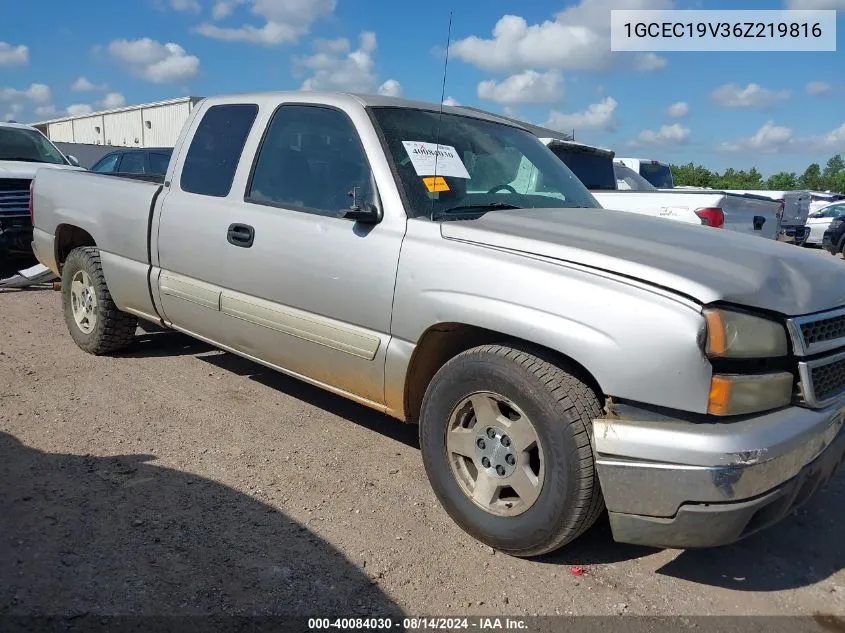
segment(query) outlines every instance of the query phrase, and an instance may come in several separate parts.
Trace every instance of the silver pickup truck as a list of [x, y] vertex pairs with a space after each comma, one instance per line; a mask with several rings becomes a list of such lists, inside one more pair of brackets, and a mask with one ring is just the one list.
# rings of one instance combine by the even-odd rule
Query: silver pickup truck
[[[520, 557], [548, 553], [581, 535], [607, 509], [616, 541], [669, 547], [704, 547], [730, 543], [784, 518], [835, 474], [845, 453], [845, 269], [841, 262], [776, 242], [603, 208], [561, 161], [530, 132], [492, 115], [379, 96], [296, 92], [212, 97], [198, 104], [183, 129], [162, 183], [92, 173], [40, 170], [34, 184], [34, 249], [41, 262], [62, 276], [62, 304], [71, 337], [87, 353], [113, 353], [132, 344], [138, 318], [159, 323], [419, 426], [422, 460], [431, 485], [446, 512], [468, 533], [498, 550]], [[540, 173], [529, 188], [516, 172], [527, 164]]]

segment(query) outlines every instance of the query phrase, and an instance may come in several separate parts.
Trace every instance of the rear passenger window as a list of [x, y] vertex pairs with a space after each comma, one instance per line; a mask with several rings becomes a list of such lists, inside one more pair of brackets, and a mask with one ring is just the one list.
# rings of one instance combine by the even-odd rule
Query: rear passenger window
[[231, 188], [237, 166], [245, 143], [258, 112], [258, 106], [254, 104], [228, 104], [213, 106], [206, 111], [195, 132], [182, 169], [180, 184], [182, 191], [217, 197], [226, 197]]
[[144, 165], [144, 155], [140, 152], [133, 153], [124, 153], [117, 171], [120, 173], [131, 174], [142, 174], [145, 172]]
[[359, 204], [373, 201], [374, 195], [371, 171], [355, 127], [346, 114], [333, 108], [305, 105], [285, 105], [278, 108], [269, 125], [258, 154], [245, 198], [249, 202], [296, 209], [327, 216], [341, 216], [354, 200]]

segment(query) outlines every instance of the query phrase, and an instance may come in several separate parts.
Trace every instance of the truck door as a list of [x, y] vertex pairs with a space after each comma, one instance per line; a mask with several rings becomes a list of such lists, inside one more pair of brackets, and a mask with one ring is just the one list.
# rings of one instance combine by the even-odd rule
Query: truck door
[[[226, 227], [214, 227], [226, 241], [217, 252], [224, 253], [225, 270], [221, 270], [220, 308], [227, 330], [220, 333], [234, 350], [377, 405], [384, 402], [384, 358], [389, 337], [393, 295], [398, 259], [406, 220], [404, 214], [385, 213], [381, 223], [367, 225], [342, 217], [351, 204], [379, 203], [371, 163], [353, 122], [347, 113], [332, 107], [294, 103], [281, 105], [270, 116], [253, 162], [244, 160], [236, 182], [243, 182], [235, 197], [228, 201]], [[372, 152], [382, 152], [380, 146], [373, 146]]]
[[174, 155], [176, 163], [165, 184], [157, 217], [153, 217], [151, 258], [154, 265], [152, 283], [156, 287], [160, 313], [173, 326], [224, 346], [229, 345], [228, 323], [220, 311], [220, 300], [226, 280], [227, 260], [230, 249], [227, 237], [235, 194], [233, 183], [243, 149], [259, 111], [258, 104], [232, 103], [215, 105], [200, 112], [190, 122], [191, 129], [186, 136], [187, 147], [180, 148], [182, 156]]

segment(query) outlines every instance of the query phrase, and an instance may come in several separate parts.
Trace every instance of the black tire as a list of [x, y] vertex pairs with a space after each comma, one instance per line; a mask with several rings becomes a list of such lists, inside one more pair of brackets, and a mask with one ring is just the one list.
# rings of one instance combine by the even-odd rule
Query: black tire
[[[121, 311], [114, 304], [103, 273], [99, 252], [96, 247], [81, 247], [75, 249], [68, 255], [62, 270], [62, 304], [65, 321], [71, 336], [77, 345], [86, 352], [97, 355], [112, 353], [123, 349], [132, 344], [137, 326], [137, 318]], [[95, 309], [96, 319], [93, 329], [87, 333], [82, 330], [74, 318], [71, 297], [71, 286], [74, 275], [83, 270], [91, 279], [97, 304]]]
[[[520, 557], [538, 556], [555, 550], [575, 539], [592, 526], [604, 510], [604, 502], [596, 472], [591, 444], [592, 420], [601, 415], [601, 405], [595, 392], [581, 380], [528, 349], [495, 345], [486, 345], [471, 349], [451, 359], [438, 371], [428, 387], [423, 401], [420, 419], [420, 444], [426, 473], [437, 497], [450, 517], [466, 532], [483, 543], [505, 553]], [[465, 398], [478, 391], [491, 391], [506, 397], [524, 411], [535, 427], [545, 458], [545, 479], [539, 496], [532, 506], [517, 516], [503, 517], [487, 512], [475, 504], [464, 494], [452, 473], [446, 449], [446, 435], [452, 410]]]

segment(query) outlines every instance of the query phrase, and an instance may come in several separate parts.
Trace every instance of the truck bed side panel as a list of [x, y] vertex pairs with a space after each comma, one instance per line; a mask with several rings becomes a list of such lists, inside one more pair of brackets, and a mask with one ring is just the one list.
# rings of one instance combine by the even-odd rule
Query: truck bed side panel
[[40, 170], [36, 178], [34, 189], [35, 226], [41, 231], [55, 237], [63, 225], [75, 226], [87, 232], [100, 250], [104, 274], [116, 304], [120, 309], [141, 315], [155, 315], [147, 281], [149, 267], [148, 250], [148, 235], [151, 204], [161, 186], [156, 183], [79, 171]]

